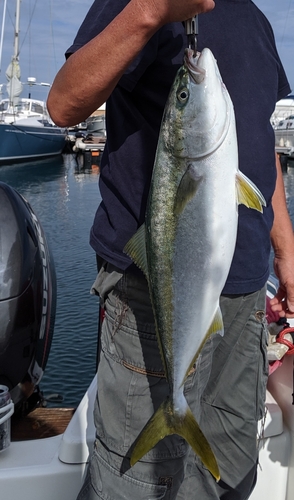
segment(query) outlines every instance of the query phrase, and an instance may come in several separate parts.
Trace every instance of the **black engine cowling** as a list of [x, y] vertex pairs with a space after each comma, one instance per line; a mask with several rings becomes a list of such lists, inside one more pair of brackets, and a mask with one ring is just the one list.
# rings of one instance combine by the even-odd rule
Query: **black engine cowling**
[[15, 190], [6, 184], [0, 181], [0, 384], [8, 386], [16, 408], [21, 407], [26, 400], [32, 395], [39, 383], [46, 365], [51, 345], [54, 326], [56, 302], [56, 280], [54, 264], [41, 224], [27, 201]]

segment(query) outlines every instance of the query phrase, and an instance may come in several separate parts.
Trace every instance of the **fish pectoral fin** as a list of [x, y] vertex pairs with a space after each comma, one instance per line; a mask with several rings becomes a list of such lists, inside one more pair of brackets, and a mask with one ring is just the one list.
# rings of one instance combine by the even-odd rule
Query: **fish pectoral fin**
[[130, 465], [133, 466], [138, 461], [157, 444], [160, 440], [169, 435], [177, 434], [183, 437], [193, 449], [217, 481], [220, 479], [219, 469], [213, 452], [207, 440], [203, 434], [190, 409], [187, 404], [184, 416], [176, 414], [171, 400], [167, 399], [161, 405], [143, 429], [136, 440], [131, 454]]
[[125, 246], [123, 250], [126, 254], [130, 256], [134, 262], [143, 272], [148, 280], [149, 276], [148, 269], [146, 248], [145, 223], [143, 223], [132, 237]]
[[237, 200], [238, 204], [244, 204], [246, 207], [254, 209], [260, 212], [263, 212], [263, 206], [266, 206], [266, 202], [261, 192], [253, 182], [240, 171], [236, 175], [236, 186]]
[[174, 210], [175, 215], [182, 213], [186, 205], [194, 196], [200, 184], [202, 177], [200, 176], [195, 176], [193, 170], [192, 165], [189, 165], [185, 173], [182, 178], [178, 187], [175, 199]]

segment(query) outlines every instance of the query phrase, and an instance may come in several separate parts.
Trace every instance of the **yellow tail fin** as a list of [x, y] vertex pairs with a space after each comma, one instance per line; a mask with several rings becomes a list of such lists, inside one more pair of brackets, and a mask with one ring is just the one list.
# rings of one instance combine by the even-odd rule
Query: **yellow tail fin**
[[149, 451], [162, 439], [166, 436], [173, 434], [177, 434], [183, 437], [190, 445], [217, 481], [220, 479], [219, 469], [213, 452], [207, 440], [203, 434], [190, 409], [187, 404], [187, 410], [184, 416], [180, 416], [175, 413], [171, 400], [167, 399], [161, 405], [148, 422], [136, 440], [131, 456], [130, 462], [131, 467]]

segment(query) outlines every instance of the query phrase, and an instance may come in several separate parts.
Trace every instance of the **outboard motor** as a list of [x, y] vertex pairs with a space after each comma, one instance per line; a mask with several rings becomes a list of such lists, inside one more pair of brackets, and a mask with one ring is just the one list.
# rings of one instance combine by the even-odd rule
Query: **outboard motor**
[[0, 181], [0, 385], [8, 387], [16, 411], [28, 412], [38, 403], [29, 404], [30, 399], [34, 401], [38, 392], [38, 385], [44, 372], [50, 349], [52, 340], [55, 316], [56, 300], [56, 280], [54, 264], [41, 224], [27, 201], [16, 191], [16, 190]]

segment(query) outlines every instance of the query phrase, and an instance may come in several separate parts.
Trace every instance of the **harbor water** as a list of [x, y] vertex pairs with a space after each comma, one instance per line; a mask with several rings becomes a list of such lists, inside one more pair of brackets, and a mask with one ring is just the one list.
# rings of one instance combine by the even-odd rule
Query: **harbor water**
[[[87, 387], [95, 374], [96, 365], [98, 302], [97, 297], [90, 295], [90, 288], [96, 276], [95, 254], [89, 244], [89, 234], [95, 212], [101, 199], [98, 186], [99, 170], [94, 165], [87, 169], [79, 167], [74, 155], [67, 155], [54, 159], [38, 161], [31, 163], [0, 166], [0, 180], [15, 188], [28, 200], [43, 226], [47, 239], [53, 253], [57, 277], [57, 304], [54, 334], [46, 370], [41, 382], [41, 389], [46, 397], [53, 394], [62, 396], [64, 401], [48, 402], [48, 406], [77, 406]], [[283, 172], [288, 208], [294, 223], [294, 161]]]
[[95, 374], [97, 342], [97, 297], [90, 295], [90, 288], [96, 276], [96, 267], [95, 254], [89, 244], [89, 234], [94, 215], [100, 200], [98, 185], [98, 168], [94, 166], [86, 170], [79, 170], [74, 156], [67, 155], [53, 159], [23, 164], [0, 166], [0, 181], [5, 182], [17, 190], [28, 200], [41, 223], [54, 257], [57, 279], [57, 303], [55, 325], [51, 349], [45, 372], [40, 385], [45, 397], [55, 394], [64, 397], [61, 403], [57, 397], [56, 403], [49, 402], [47, 406], [77, 406], [87, 387]]

